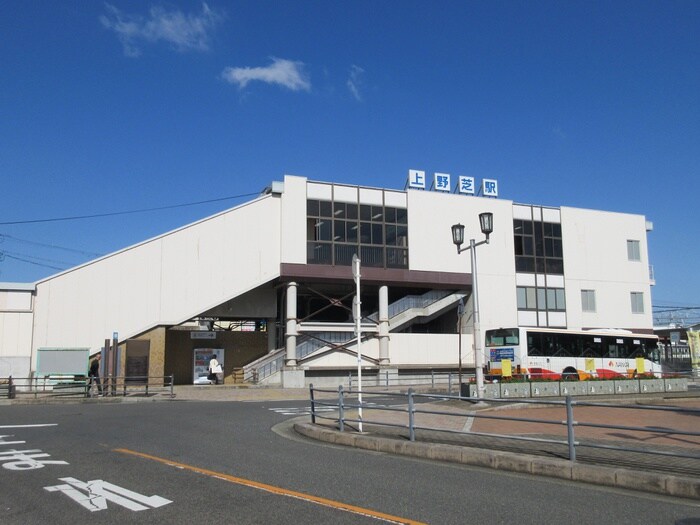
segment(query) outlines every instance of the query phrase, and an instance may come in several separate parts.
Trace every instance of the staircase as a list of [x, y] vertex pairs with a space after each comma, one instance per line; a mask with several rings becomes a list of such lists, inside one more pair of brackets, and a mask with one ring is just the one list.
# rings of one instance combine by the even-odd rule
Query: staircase
[[[417, 318], [421, 318], [427, 321], [439, 315], [447, 308], [457, 303], [461, 299], [467, 294], [441, 290], [433, 290], [421, 295], [409, 295], [389, 305], [388, 311], [390, 331], [396, 331], [410, 324]], [[347, 331], [336, 331], [314, 332], [314, 336], [303, 335], [298, 338], [297, 351], [297, 362], [309, 361], [316, 355], [335, 346], [340, 346], [349, 342], [356, 337], [354, 333], [354, 325]], [[282, 369], [286, 355], [286, 348], [280, 348], [250, 363], [244, 367], [244, 381], [254, 383], [264, 382]], [[378, 312], [374, 312], [365, 318], [377, 324], [379, 316]]]

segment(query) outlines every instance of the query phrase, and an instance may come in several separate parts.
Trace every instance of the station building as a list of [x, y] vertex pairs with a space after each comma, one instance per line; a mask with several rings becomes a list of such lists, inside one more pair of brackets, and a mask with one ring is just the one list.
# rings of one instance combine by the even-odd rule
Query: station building
[[384, 189], [314, 181], [288, 175], [267, 187], [254, 200], [30, 284], [0, 282], [0, 377], [30, 377], [37, 372], [37, 354], [44, 348], [90, 348], [96, 354], [115, 340], [118, 348], [118, 375], [174, 376], [176, 384], [191, 384], [196, 374], [195, 353], [203, 349], [217, 350], [223, 359], [226, 382], [241, 381], [297, 387], [312, 384], [336, 384], [357, 367], [357, 339], [352, 307], [357, 284], [353, 274], [353, 256], [359, 257], [362, 375], [399, 377], [433, 370], [456, 370], [460, 353], [464, 368], [474, 367], [473, 302], [473, 273], [469, 253], [457, 254], [450, 227], [458, 222], [466, 226], [465, 239], [483, 240], [478, 214], [492, 212], [494, 226], [488, 242], [477, 247], [478, 299], [482, 335], [489, 328], [528, 326], [572, 329], [614, 328], [653, 334], [647, 237], [651, 225], [644, 216], [606, 211], [522, 204], [498, 198], [497, 181], [484, 180], [479, 191], [473, 178], [459, 177], [453, 188], [449, 175], [411, 171], [405, 189]]

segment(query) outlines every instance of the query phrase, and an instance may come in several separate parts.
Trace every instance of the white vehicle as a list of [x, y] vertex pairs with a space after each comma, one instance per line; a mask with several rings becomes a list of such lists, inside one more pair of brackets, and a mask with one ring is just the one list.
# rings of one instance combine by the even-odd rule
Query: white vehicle
[[633, 333], [629, 331], [612, 329], [575, 331], [540, 328], [519, 327], [489, 330], [485, 331], [485, 345], [490, 375], [526, 375], [533, 379], [574, 379], [636, 377], [640, 375], [661, 376], [660, 353], [657, 347], [658, 336]]

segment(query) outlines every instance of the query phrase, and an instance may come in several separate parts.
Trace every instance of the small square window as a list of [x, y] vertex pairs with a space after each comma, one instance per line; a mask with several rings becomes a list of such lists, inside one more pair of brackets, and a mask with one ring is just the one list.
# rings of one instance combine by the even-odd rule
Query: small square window
[[596, 312], [595, 295], [595, 290], [581, 290], [581, 294], [582, 310], [584, 312]]
[[631, 292], [630, 297], [631, 295], [631, 307], [632, 313], [644, 313], [644, 298], [642, 292]]
[[627, 245], [628, 261], [641, 261], [640, 252], [640, 244], [638, 240], [627, 240]]

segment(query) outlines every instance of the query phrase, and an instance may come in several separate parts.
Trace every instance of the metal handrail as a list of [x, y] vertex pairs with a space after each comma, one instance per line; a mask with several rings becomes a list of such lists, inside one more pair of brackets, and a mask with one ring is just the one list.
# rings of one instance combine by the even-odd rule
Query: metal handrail
[[141, 394], [145, 396], [164, 394], [174, 399], [174, 375], [167, 376], [107, 376], [99, 378], [99, 383], [88, 377], [82, 377], [78, 379], [39, 377], [15, 378], [11, 376], [7, 378], [0, 378], [0, 387], [7, 385], [6, 389], [7, 395], [3, 397], [14, 399], [20, 396], [24, 397], [45, 398], [72, 397], [122, 397]]
[[[502, 438], [517, 441], [525, 441], [563, 445], [568, 446], [568, 460], [576, 461], [576, 447], [583, 447], [612, 450], [660, 456], [669, 456], [696, 460], [700, 460], [700, 454], [689, 453], [668, 449], [645, 449], [588, 441], [584, 443], [576, 440], [575, 427], [599, 428], [670, 435], [700, 437], [700, 432], [669, 428], [645, 427], [630, 425], [619, 425], [582, 421], [574, 418], [574, 407], [599, 407], [609, 409], [623, 409], [668, 411], [700, 416], [700, 409], [650, 405], [623, 405], [598, 402], [578, 401], [567, 395], [564, 400], [476, 398], [460, 396], [428, 394], [417, 393], [410, 387], [407, 392], [362, 392], [366, 399], [376, 396], [380, 396], [401, 399], [403, 403], [401, 407], [384, 405], [371, 402], [348, 402], [348, 397], [358, 392], [345, 390], [342, 385], [335, 389], [315, 388], [310, 384], [311, 416], [314, 423], [319, 419], [327, 419], [337, 423], [342, 432], [348, 427], [348, 423], [362, 423], [382, 427], [389, 427], [407, 429], [409, 441], [416, 441], [416, 430], [434, 431], [455, 434]], [[415, 423], [416, 414], [428, 414], [446, 417], [475, 418], [534, 423], [544, 425], [567, 426], [567, 440], [518, 435], [471, 432], [443, 427], [421, 426]], [[428, 410], [416, 405], [417, 400], [433, 400], [437, 401], [456, 400], [468, 402], [484, 402], [497, 404], [544, 405], [563, 407], [566, 411], [566, 420], [554, 420], [511, 416], [475, 411], [466, 411], [450, 412], [443, 410]], [[405, 422], [391, 422], [347, 417], [347, 409], [368, 409], [384, 412], [397, 412], [406, 414]], [[316, 393], [337, 393], [337, 399], [320, 401]], [[327, 411], [318, 411], [317, 406], [330, 407], [337, 409], [337, 415]]]

